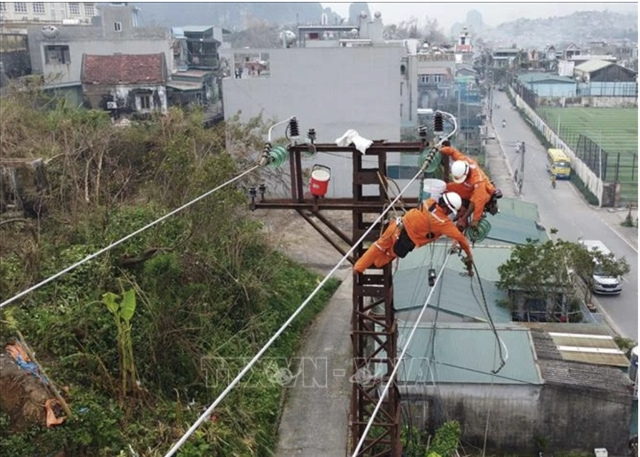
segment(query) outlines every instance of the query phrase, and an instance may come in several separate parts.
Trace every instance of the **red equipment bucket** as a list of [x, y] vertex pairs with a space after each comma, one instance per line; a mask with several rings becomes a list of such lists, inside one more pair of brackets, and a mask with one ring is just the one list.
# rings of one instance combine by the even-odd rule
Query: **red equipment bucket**
[[328, 190], [328, 186], [331, 174], [330, 168], [323, 165], [314, 165], [311, 172], [310, 187], [310, 191], [312, 195], [319, 197], [325, 196]]

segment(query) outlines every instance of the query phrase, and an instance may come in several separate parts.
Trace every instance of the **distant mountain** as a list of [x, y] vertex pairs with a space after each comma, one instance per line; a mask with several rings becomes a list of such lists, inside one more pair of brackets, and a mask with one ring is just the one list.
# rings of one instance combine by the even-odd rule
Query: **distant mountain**
[[542, 47], [549, 43], [557, 45], [563, 43], [585, 43], [589, 41], [626, 39], [638, 43], [638, 14], [623, 14], [604, 10], [606, 11], [586, 11], [576, 12], [568, 16], [554, 17], [543, 19], [520, 19], [502, 24], [483, 33], [483, 40], [488, 41], [498, 41], [508, 44], [516, 44], [519, 48], [532, 47]]
[[176, 3], [157, 3], [130, 3], [140, 9], [140, 14], [144, 25], [149, 26], [153, 25], [166, 27], [190, 25], [211, 25], [223, 27], [233, 31], [244, 30], [257, 20], [279, 25], [310, 24], [321, 24], [323, 12], [327, 15], [326, 20], [328, 24], [339, 24], [342, 18], [329, 8], [323, 8], [321, 3], [282, 2], [272, 3], [248, 2], [228, 3], [216, 2], [196, 3], [192, 2]]

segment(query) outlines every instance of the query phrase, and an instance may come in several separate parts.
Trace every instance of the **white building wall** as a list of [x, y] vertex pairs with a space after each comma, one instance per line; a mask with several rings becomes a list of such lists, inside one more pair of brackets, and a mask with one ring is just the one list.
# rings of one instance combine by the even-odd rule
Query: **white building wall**
[[[168, 74], [173, 70], [173, 55], [168, 29], [148, 38], [135, 38], [115, 40], [107, 40], [98, 35], [93, 39], [85, 35], [96, 36], [96, 27], [60, 26], [61, 32], [59, 37], [52, 39], [44, 38], [40, 30], [29, 28], [29, 45], [33, 72], [45, 75], [45, 81], [49, 82], [49, 78], [56, 78], [51, 83], [55, 85], [59, 84], [80, 83], [83, 53], [94, 55], [111, 55], [116, 53], [129, 54], [153, 54], [164, 53], [167, 66]], [[68, 45], [71, 63], [66, 64], [46, 64], [45, 47], [52, 45], [61, 46]], [[65, 34], [65, 28], [70, 32]]]
[[0, 16], [2, 16], [2, 21], [11, 22], [40, 22], [44, 21], [49, 23], [54, 22], [60, 23], [65, 19], [76, 19], [83, 23], [89, 23], [92, 17], [98, 14], [95, 2], [76, 2], [77, 7], [70, 8], [69, 2], [3, 2], [0, 6]]
[[[309, 128], [315, 128], [318, 143], [332, 143], [349, 129], [355, 129], [362, 137], [372, 140], [400, 141], [401, 109], [408, 110], [403, 104], [406, 91], [406, 81], [401, 74], [400, 68], [402, 59], [406, 54], [405, 48], [397, 46], [385, 47], [374, 47], [269, 49], [269, 76], [237, 79], [230, 77], [223, 79], [223, 92], [225, 119], [230, 118], [240, 111], [243, 122], [262, 112], [265, 119], [275, 118], [278, 122], [295, 115], [299, 122], [301, 136], [305, 137]], [[327, 197], [347, 197], [352, 195], [352, 180], [351, 157], [347, 155], [336, 156], [325, 154], [319, 154], [309, 160], [305, 160], [305, 167], [317, 162], [332, 168], [332, 176]], [[282, 136], [283, 129], [273, 131], [273, 137]], [[399, 95], [401, 81], [405, 82], [403, 96]], [[396, 159], [390, 158], [389, 164], [398, 163], [399, 159], [396, 154]], [[261, 50], [251, 50], [257, 54]]]

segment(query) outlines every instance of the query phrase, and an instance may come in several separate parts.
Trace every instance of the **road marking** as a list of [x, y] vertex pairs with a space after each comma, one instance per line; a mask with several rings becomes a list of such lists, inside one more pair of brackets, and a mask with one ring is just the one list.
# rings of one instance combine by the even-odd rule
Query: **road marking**
[[598, 215], [596, 216], [606, 225], [623, 241], [634, 251], [638, 254], [638, 252], [637, 248], [628, 241], [625, 236], [618, 232], [618, 230], [616, 229]]

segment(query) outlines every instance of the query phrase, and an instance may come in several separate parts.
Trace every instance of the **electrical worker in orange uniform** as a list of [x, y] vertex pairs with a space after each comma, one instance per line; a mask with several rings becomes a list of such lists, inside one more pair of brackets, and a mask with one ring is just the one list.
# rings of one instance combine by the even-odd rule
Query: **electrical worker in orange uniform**
[[[448, 182], [445, 190], [458, 193], [462, 199], [462, 209], [455, 219], [460, 230], [464, 229], [468, 222], [469, 216], [472, 216], [470, 226], [475, 228], [480, 220], [487, 205], [496, 191], [495, 187], [474, 159], [472, 159], [451, 146], [449, 141], [443, 141], [440, 151], [443, 155], [451, 157], [454, 161], [451, 167], [451, 174], [452, 182]], [[486, 209], [494, 216], [498, 211], [497, 204]], [[499, 198], [503, 195], [498, 190]]]
[[473, 258], [469, 243], [465, 237], [457, 228], [450, 216], [454, 215], [461, 209], [461, 197], [454, 192], [446, 192], [437, 201], [431, 198], [422, 203], [419, 208], [409, 210], [403, 217], [391, 222], [380, 238], [358, 259], [354, 266], [354, 272], [361, 273], [371, 266], [381, 268], [397, 257], [403, 258], [415, 248], [433, 242], [443, 235], [457, 241], [467, 255], [464, 261], [469, 275], [472, 275]]

